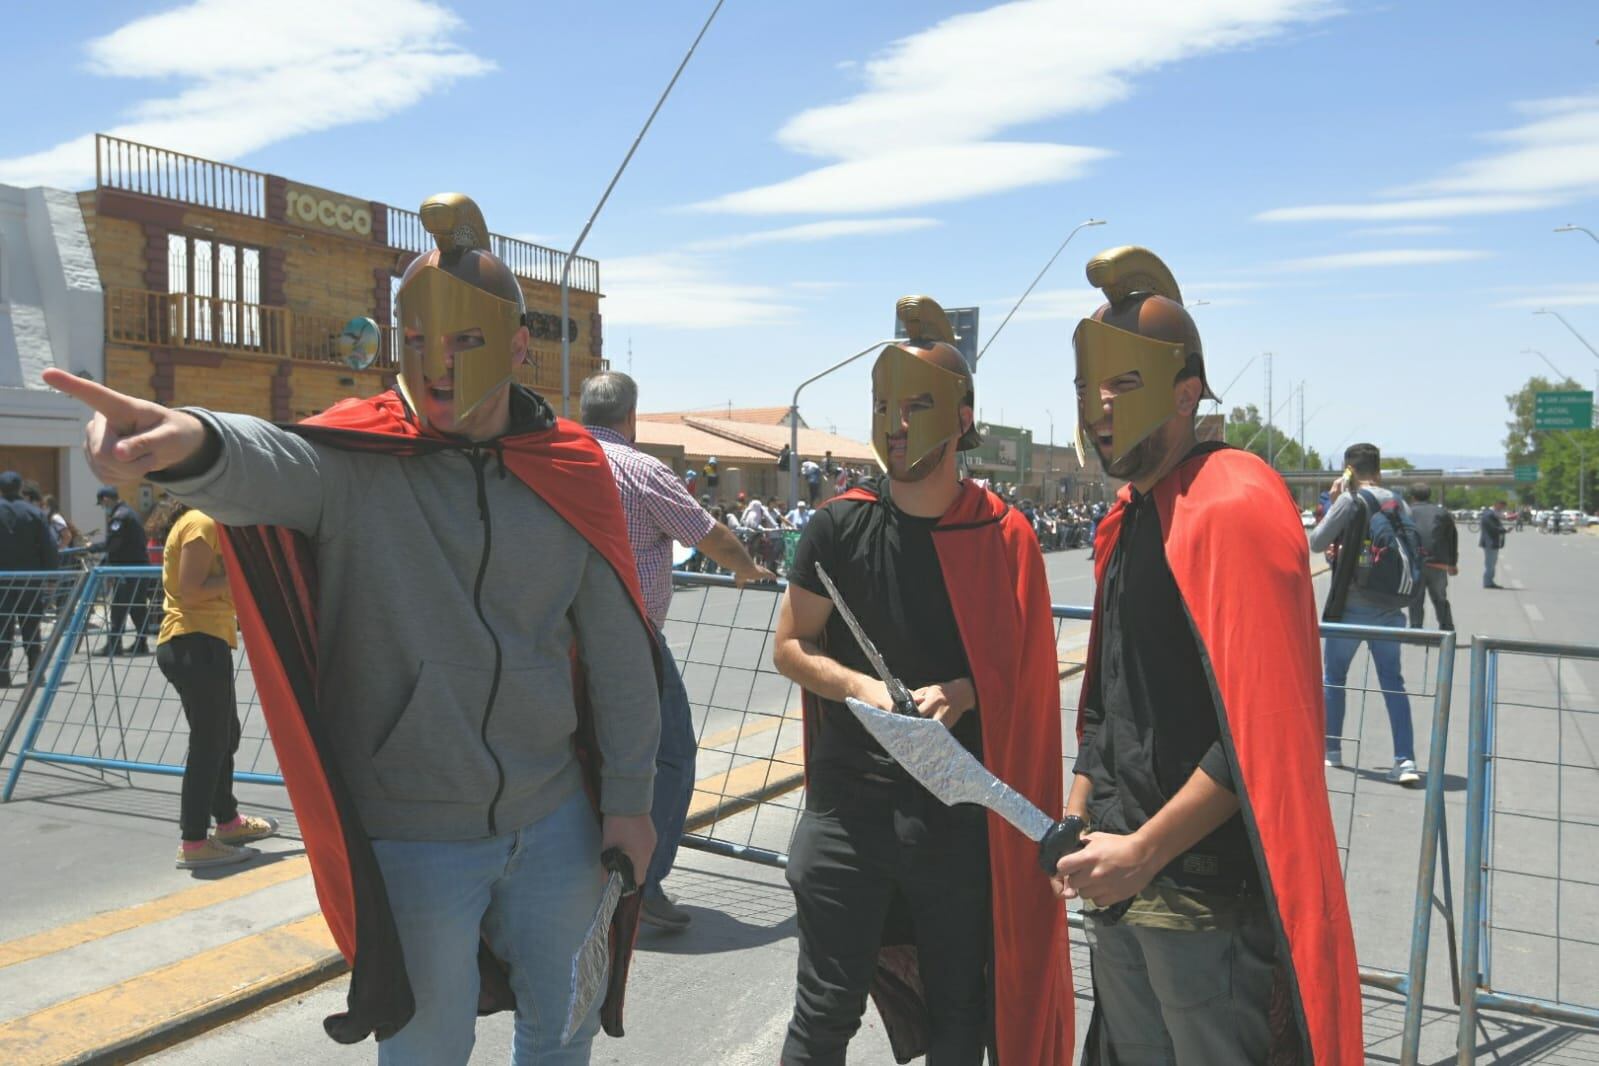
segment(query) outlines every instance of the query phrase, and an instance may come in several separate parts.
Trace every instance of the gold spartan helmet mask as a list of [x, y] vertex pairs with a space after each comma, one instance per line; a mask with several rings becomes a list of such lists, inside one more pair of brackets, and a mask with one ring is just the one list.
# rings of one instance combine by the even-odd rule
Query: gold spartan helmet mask
[[[458, 423], [512, 378], [515, 363], [512, 346], [523, 323], [524, 297], [514, 273], [489, 251], [489, 234], [480, 210], [473, 200], [460, 193], [445, 193], [429, 197], [420, 208], [421, 224], [434, 237], [437, 248], [416, 258], [405, 271], [398, 292], [398, 321], [404, 333], [399, 379], [401, 390], [420, 421], [427, 421], [422, 401], [429, 384], [450, 375], [452, 381], [454, 418]], [[452, 372], [446, 365], [447, 342], [459, 333], [481, 330], [482, 346], [456, 350]]]
[[[882, 469], [889, 470], [889, 437], [900, 432], [902, 416], [906, 424], [906, 466], [911, 469], [953, 438], [959, 438], [957, 450], [967, 450], [978, 446], [982, 440], [974, 428], [962, 433], [960, 407], [973, 405], [973, 383], [969, 368], [954, 343], [956, 338], [946, 313], [936, 301], [926, 296], [905, 296], [896, 303], [896, 313], [908, 336], [905, 345], [889, 345], [883, 350], [872, 370], [873, 400], [872, 445]], [[908, 478], [915, 481], [929, 473], [936, 462]]]
[[[1109, 301], [1079, 323], [1073, 338], [1078, 385], [1078, 446], [1080, 456], [1089, 454], [1088, 428], [1103, 419], [1102, 387], [1112, 380], [1136, 373], [1142, 384], [1111, 398], [1112, 438], [1109, 464], [1122, 459], [1176, 413], [1173, 387], [1185, 370], [1193, 370], [1204, 381], [1201, 343], [1197, 328], [1182, 304], [1180, 291], [1171, 272], [1155, 253], [1139, 246], [1123, 246], [1098, 254], [1086, 266], [1089, 283], [1103, 290]], [[1206, 385], [1202, 397], [1215, 399]]]

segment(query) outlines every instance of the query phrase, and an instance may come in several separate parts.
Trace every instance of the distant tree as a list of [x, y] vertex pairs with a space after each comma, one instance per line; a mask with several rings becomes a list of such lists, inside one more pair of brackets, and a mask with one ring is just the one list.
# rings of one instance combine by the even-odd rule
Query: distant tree
[[[1596, 501], [1594, 465], [1599, 462], [1599, 431], [1541, 431], [1534, 428], [1535, 395], [1540, 392], [1580, 388], [1580, 384], [1569, 378], [1557, 383], [1542, 376], [1533, 376], [1518, 392], [1505, 396], [1511, 416], [1504, 442], [1508, 462], [1513, 466], [1535, 464], [1539, 467], [1538, 481], [1516, 485], [1516, 492], [1522, 503], [1576, 507], [1583, 493], [1579, 493], [1578, 476], [1580, 467], [1586, 466], [1585, 489], [1586, 502], [1591, 509]], [[1586, 463], [1582, 462], [1579, 448], [1587, 455]]]

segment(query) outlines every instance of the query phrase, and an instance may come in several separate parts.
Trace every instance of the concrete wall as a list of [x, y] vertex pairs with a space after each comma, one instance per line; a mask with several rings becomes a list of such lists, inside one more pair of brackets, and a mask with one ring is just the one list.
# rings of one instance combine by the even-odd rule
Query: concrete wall
[[81, 454], [82, 426], [87, 414], [80, 405], [43, 386], [41, 372], [51, 366], [104, 381], [102, 290], [87, 230], [75, 194], [52, 189], [0, 186], [0, 456], [8, 448], [49, 448], [57, 450], [57, 491], [62, 509], [79, 528], [89, 529], [101, 524], [94, 498], [96, 482]]

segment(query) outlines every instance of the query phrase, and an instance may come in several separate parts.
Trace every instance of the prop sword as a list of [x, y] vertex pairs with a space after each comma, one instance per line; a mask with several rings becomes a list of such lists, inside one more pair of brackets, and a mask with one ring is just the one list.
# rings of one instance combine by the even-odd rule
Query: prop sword
[[[941, 722], [920, 716], [905, 684], [894, 676], [820, 564], [815, 569], [836, 609], [893, 698], [896, 714], [877, 708], [851, 697], [845, 700], [847, 707], [895, 761], [944, 805], [970, 803], [989, 808], [1039, 845], [1038, 866], [1052, 877], [1061, 858], [1085, 846], [1080, 834], [1086, 827], [1082, 819], [1072, 814], [1057, 822], [983, 765]], [[1127, 900], [1097, 911], [1097, 918], [1110, 924], [1119, 920], [1132, 901]]]
[[632, 862], [620, 848], [611, 847], [601, 855], [602, 863], [609, 872], [600, 900], [584, 939], [572, 961], [569, 1009], [561, 1040], [563, 1047], [569, 1043], [606, 985], [610, 955], [610, 929], [615, 911], [621, 898], [637, 890]]

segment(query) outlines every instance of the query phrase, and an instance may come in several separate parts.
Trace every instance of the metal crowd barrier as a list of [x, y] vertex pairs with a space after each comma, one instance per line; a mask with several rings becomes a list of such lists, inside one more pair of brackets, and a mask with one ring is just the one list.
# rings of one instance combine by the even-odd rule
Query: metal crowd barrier
[[[771, 666], [771, 641], [783, 584], [736, 588], [730, 577], [679, 573], [665, 634], [684, 675], [699, 741], [698, 784], [683, 845], [767, 865], [784, 866], [804, 802], [799, 690]], [[1361, 982], [1395, 992], [1406, 999], [1400, 1061], [1409, 1066], [1417, 1061], [1434, 909], [1443, 915], [1454, 974], [1454, 908], [1449, 878], [1444, 802], [1446, 756], [1456, 642], [1454, 633], [1328, 624], [1322, 627], [1323, 636], [1397, 643], [1422, 652], [1422, 686], [1408, 693], [1429, 727], [1422, 794], [1397, 816], [1390, 809], [1398, 789], [1384, 781], [1375, 800], [1365, 785], [1383, 775], [1361, 766], [1368, 706], [1378, 707], [1375, 734], [1387, 731], [1380, 690], [1368, 655], [1361, 674], [1353, 668], [1346, 688], [1345, 767], [1326, 771], [1346, 883], [1352, 869], [1365, 882], [1390, 870], [1403, 871], [1400, 879], [1388, 877], [1370, 899], [1350, 896], [1359, 935], [1363, 906], [1382, 907], [1395, 896], [1410, 899], [1409, 932], [1401, 954], [1383, 957], [1388, 938], [1372, 935], [1361, 948], [1379, 959], [1360, 965]], [[1057, 653], [1063, 685], [1080, 672], [1086, 653], [1089, 607], [1056, 605]], [[1074, 739], [1066, 730], [1067, 770], [1075, 759]], [[1074, 909], [1071, 924], [1082, 924]]]
[[[1599, 662], [1599, 646], [1555, 644], [1477, 636], [1472, 647], [1462, 946], [1462, 995], [1457, 1046], [1460, 1066], [1476, 1063], [1481, 1009], [1588, 1027], [1599, 1025], [1599, 754], [1599, 706], [1573, 667], [1575, 662]], [[1546, 702], [1551, 680], [1555, 696], [1553, 705]]]
[[62, 619], [72, 617], [86, 576], [82, 570], [63, 571], [20, 571], [0, 572], [0, 681], [0, 711], [5, 723], [0, 734], [0, 756], [7, 752], [35, 697], [64, 634]]
[[[103, 566], [72, 577], [76, 591], [52, 632], [44, 669], [33, 679], [38, 689], [21, 743], [6, 778], [0, 801], [10, 801], [25, 764], [35, 762], [119, 772], [182, 776], [189, 732], [179, 699], [157, 667], [154, 653], [161, 620], [160, 568], [151, 566]], [[235, 686], [242, 725], [240, 747], [235, 757], [236, 781], [282, 784], [243, 647], [235, 653]], [[8, 726], [0, 752], [7, 751], [27, 707], [19, 705]]]

